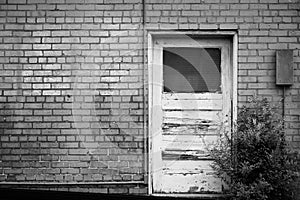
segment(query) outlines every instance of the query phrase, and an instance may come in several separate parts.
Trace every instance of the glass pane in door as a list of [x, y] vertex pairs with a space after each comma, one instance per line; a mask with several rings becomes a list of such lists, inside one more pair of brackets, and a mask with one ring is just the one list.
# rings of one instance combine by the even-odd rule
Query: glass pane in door
[[175, 48], [172, 47], [168, 48], [163, 48], [163, 76], [164, 92], [190, 92], [196, 93], [207, 92], [221, 92], [221, 49], [217, 48], [201, 48], [177, 47]]

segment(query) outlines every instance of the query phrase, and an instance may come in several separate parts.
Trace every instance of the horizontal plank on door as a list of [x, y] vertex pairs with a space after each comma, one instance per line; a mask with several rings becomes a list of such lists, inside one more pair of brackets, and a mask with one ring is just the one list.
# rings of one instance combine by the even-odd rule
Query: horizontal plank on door
[[170, 173], [166, 170], [162, 175], [160, 180], [161, 184], [158, 185], [157, 189], [158, 190], [154, 192], [173, 193], [206, 193], [210, 192], [221, 193], [224, 187], [220, 178], [215, 177], [213, 173], [214, 172], [203, 171], [203, 173], [193, 174], [172, 174]]
[[166, 150], [162, 151], [162, 160], [174, 160], [178, 161], [191, 160], [189, 161], [198, 160], [202, 160], [200, 161], [207, 160], [212, 160], [212, 159], [209, 153], [204, 151], [186, 150]]
[[213, 164], [213, 160], [205, 160], [199, 161], [187, 160], [178, 160], [174, 161], [170, 160], [165, 160], [161, 163], [163, 163], [163, 170], [169, 169], [167, 170], [172, 170], [176, 171], [177, 170], [208, 170], [212, 171], [213, 170], [211, 166]]
[[[212, 168], [205, 169], [203, 168], [198, 167], [192, 168], [193, 167], [187, 168], [173, 168], [172, 165], [168, 167], [164, 167], [162, 173], [164, 174], [168, 174], [172, 175], [177, 174], [189, 175], [205, 173], [210, 175], [214, 175], [214, 172]], [[205, 162], [202, 164], [204, 165], [206, 161], [202, 161]], [[201, 161], [200, 161], [198, 161], [200, 165]], [[187, 163], [185, 164], [189, 165], [191, 164]]]
[[163, 113], [163, 117], [168, 118], [188, 119], [197, 119], [213, 121], [221, 121], [222, 119], [222, 112], [220, 111], [202, 111], [196, 110], [198, 111], [190, 110], [177, 111], [169, 110], [165, 110]]
[[193, 135], [162, 135], [162, 141], [161, 145], [163, 150], [196, 150], [205, 152], [213, 146], [218, 143], [218, 136], [212, 136], [214, 135], [209, 136], [207, 135], [203, 136]]
[[164, 100], [163, 98], [162, 103], [162, 109], [165, 110], [220, 110], [218, 111], [222, 110], [222, 100]]
[[212, 135], [162, 135], [162, 140], [171, 141], [189, 142], [194, 143], [200, 143], [204, 141], [207, 142], [213, 142], [218, 140], [219, 138], [218, 136]]
[[209, 125], [197, 124], [187, 125], [169, 124], [163, 124], [162, 129], [162, 134], [167, 135], [178, 135], [176, 134], [185, 135], [219, 135], [220, 133], [220, 126], [214, 125], [215, 126]]
[[197, 125], [210, 126], [214, 126], [219, 124], [215, 121], [212, 121], [204, 119], [196, 119], [182, 118], [178, 118], [164, 117], [163, 119], [163, 123], [167, 124], [171, 124], [188, 125]]
[[218, 93], [163, 93], [162, 95], [162, 99], [167, 100], [222, 100], [223, 96], [222, 94]]

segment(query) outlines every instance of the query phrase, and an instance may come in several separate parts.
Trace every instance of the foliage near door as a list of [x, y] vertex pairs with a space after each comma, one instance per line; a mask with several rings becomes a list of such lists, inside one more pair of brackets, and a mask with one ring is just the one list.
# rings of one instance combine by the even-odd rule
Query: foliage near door
[[285, 139], [283, 123], [282, 119], [275, 114], [274, 109], [266, 99], [259, 100], [255, 98], [249, 106], [243, 107], [238, 114], [236, 131], [232, 137], [225, 135], [222, 139], [217, 147], [213, 149], [212, 156], [215, 160], [213, 167], [217, 172], [217, 175], [227, 180], [230, 189], [229, 193], [233, 195], [232, 199], [237, 200], [288, 200], [297, 198], [297, 189], [299, 192], [299, 163], [297, 163], [297, 154], [292, 154], [288, 151], [287, 144]]

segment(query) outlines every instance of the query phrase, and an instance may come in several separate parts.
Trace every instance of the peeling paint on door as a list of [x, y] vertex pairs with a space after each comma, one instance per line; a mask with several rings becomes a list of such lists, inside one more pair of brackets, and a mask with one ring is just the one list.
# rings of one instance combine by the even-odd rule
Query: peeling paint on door
[[[210, 41], [201, 41], [194, 46], [204, 48], [200, 45], [221, 49], [220, 65], [221, 71], [219, 74], [221, 82], [220, 90], [216, 91], [196, 92], [181, 92], [167, 91], [161, 87], [164, 81], [162, 73], [163, 64], [162, 63], [162, 52], [164, 46], [176, 46], [176, 40], [172, 41], [171, 39], [162, 43], [157, 42], [153, 51], [153, 55], [155, 59], [155, 65], [153, 65], [153, 82], [157, 83], [152, 85], [153, 96], [152, 113], [153, 124], [152, 147], [152, 183], [153, 193], [167, 193], [171, 194], [182, 193], [220, 193], [225, 186], [220, 179], [215, 177], [214, 172], [211, 167], [213, 161], [210, 157], [208, 151], [210, 147], [214, 146], [220, 136], [224, 123], [230, 123], [231, 109], [231, 92], [230, 67], [230, 58], [229, 54], [230, 48], [230, 42], [226, 40], [222, 42]], [[202, 79], [207, 81], [207, 76]], [[196, 88], [201, 91], [201, 86]], [[167, 72], [173, 73], [171, 69]]]
[[220, 180], [215, 178], [210, 165], [212, 161], [208, 154], [207, 149], [216, 142], [220, 125], [222, 120], [222, 94], [211, 94], [213, 98], [209, 99], [209, 94], [185, 94], [184, 98], [179, 94], [174, 94], [162, 93], [162, 110], [163, 114], [161, 151], [162, 149], [162, 160], [164, 167], [161, 172], [161, 180], [160, 191], [166, 193], [194, 193], [217, 192], [222, 191], [222, 185]]

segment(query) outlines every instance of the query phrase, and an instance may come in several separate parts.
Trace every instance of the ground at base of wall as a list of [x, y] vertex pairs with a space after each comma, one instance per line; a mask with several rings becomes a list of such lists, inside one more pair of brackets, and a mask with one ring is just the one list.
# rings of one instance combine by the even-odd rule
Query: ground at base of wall
[[[75, 200], [102, 200], [102, 199], [107, 200], [123, 199], [130, 200], [130, 199], [135, 200], [169, 200], [173, 199], [178, 200], [186, 200], [191, 198], [186, 198], [182, 197], [178, 198], [174, 197], [162, 197], [143, 195], [137, 195], [115, 194], [108, 194], [94, 193], [78, 192], [56, 191], [39, 190], [33, 189], [35, 190], [29, 189], [18, 189], [4, 188], [0, 188], [1, 200], [9, 200], [28, 199], [33, 200], [37, 199], [42, 200], [62, 200], [60, 199], [66, 200], [70, 199]], [[202, 200], [221, 200], [225, 198], [200, 198]]]

